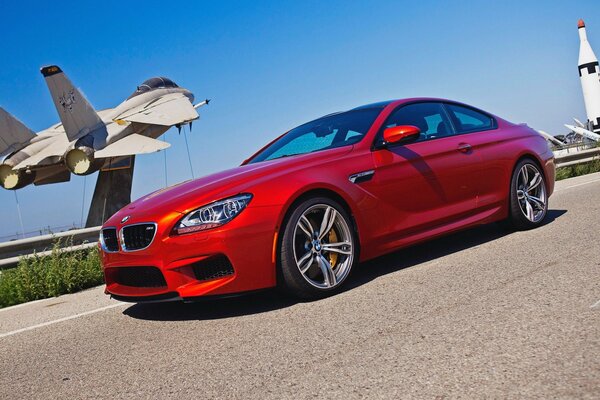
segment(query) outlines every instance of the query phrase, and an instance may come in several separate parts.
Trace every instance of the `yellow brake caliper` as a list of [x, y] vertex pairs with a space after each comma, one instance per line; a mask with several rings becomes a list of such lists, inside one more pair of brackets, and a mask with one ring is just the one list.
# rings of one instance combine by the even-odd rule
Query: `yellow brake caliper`
[[[335, 269], [338, 257], [338, 254], [334, 252], [329, 252], [329, 261], [332, 267], [332, 269]], [[335, 229], [331, 229], [328, 235], [328, 239], [329, 243], [336, 243], [338, 242], [338, 238], [336, 232], [335, 234]]]

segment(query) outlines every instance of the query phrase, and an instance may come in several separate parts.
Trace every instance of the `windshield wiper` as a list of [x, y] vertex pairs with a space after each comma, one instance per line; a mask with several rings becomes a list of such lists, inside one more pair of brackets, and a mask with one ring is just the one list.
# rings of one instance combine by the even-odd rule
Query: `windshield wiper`
[[274, 158], [270, 158], [269, 161], [271, 160], [275, 160], [278, 159], [292, 156], [297, 155], [299, 154], [285, 154]]

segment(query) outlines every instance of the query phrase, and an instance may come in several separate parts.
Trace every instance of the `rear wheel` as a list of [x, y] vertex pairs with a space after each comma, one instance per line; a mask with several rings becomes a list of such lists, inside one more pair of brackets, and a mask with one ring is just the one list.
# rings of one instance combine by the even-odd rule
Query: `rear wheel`
[[314, 299], [323, 297], [337, 292], [350, 273], [356, 260], [356, 241], [351, 219], [345, 210], [336, 202], [328, 198], [321, 197], [307, 200], [296, 206], [285, 226], [281, 244], [281, 274], [284, 286], [289, 293], [304, 299]]
[[548, 200], [544, 175], [536, 163], [529, 159], [525, 159], [518, 163], [514, 170], [511, 181], [510, 200], [510, 213], [509, 220], [514, 227], [518, 229], [530, 229], [541, 225], [546, 215], [548, 207]]

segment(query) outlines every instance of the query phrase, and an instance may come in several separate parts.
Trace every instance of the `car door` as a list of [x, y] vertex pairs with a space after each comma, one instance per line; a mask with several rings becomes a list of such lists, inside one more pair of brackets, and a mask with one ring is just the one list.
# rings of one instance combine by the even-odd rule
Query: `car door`
[[511, 162], [514, 156], [509, 150], [511, 144], [499, 129], [496, 119], [492, 116], [482, 111], [464, 105], [446, 102], [445, 108], [457, 134], [463, 136], [471, 146], [473, 151], [479, 155], [481, 160], [477, 207], [482, 212], [497, 207], [503, 203], [507, 197], [508, 187], [502, 184], [506, 179], [506, 165]]
[[[366, 189], [380, 199], [383, 218], [379, 235], [381, 241], [392, 247], [400, 242], [416, 240], [436, 231], [443, 231], [448, 225], [472, 215], [476, 206], [478, 189], [479, 159], [477, 153], [470, 148], [466, 137], [456, 134], [442, 102], [420, 102], [401, 106], [392, 112], [382, 127], [372, 153], [375, 172]], [[410, 143], [386, 146], [382, 138], [384, 129], [401, 125], [415, 125], [421, 130], [420, 138]]]

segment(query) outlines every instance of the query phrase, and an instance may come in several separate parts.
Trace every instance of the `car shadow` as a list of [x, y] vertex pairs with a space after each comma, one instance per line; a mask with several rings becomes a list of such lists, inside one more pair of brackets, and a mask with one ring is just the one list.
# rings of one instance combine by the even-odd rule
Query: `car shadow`
[[[142, 320], [167, 321], [208, 320], [230, 318], [245, 315], [257, 314], [286, 308], [298, 303], [297, 299], [291, 298], [271, 289], [222, 299], [208, 299], [193, 303], [172, 302], [162, 303], [142, 303], [134, 304], [123, 311], [125, 315]], [[382, 276], [438, 258], [481, 245], [513, 233], [513, 231], [493, 223], [452, 234], [417, 245], [403, 249], [361, 264], [356, 269], [345, 286], [344, 291], [352, 290]], [[548, 224], [565, 214], [567, 210], [549, 210], [544, 225]]]
[[[362, 263], [353, 274], [352, 278], [345, 287], [344, 291], [353, 289], [381, 276], [406, 268], [424, 263], [444, 256], [475, 247], [511, 234], [516, 231], [497, 223], [491, 223], [445, 236], [391, 253], [387, 255]], [[556, 219], [565, 214], [568, 210], [549, 210], [542, 226], [552, 223]]]

